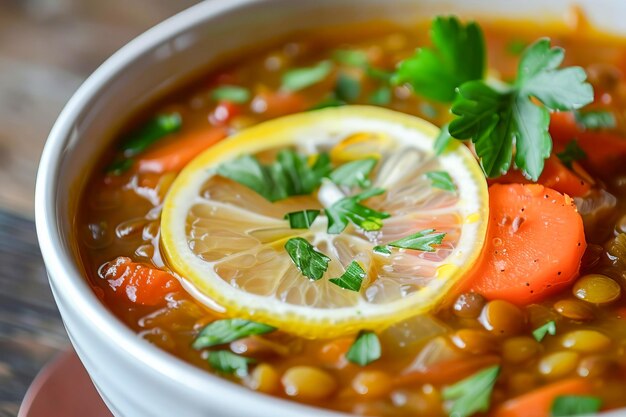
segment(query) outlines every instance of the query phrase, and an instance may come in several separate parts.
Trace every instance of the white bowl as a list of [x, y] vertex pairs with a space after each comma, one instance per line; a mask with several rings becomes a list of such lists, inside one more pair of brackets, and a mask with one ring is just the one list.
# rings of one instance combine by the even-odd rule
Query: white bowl
[[[107, 60], [78, 90], [61, 113], [48, 138], [39, 168], [36, 190], [36, 218], [39, 240], [54, 295], [72, 343], [102, 396], [115, 416], [136, 417], [174, 416], [181, 417], [219, 417], [340, 416], [337, 414], [258, 394], [185, 363], [141, 339], [108, 311], [94, 295], [83, 277], [77, 255], [72, 228], [78, 193], [84, 185], [91, 165], [107, 145], [113, 133], [129, 116], [146, 103], [174, 88], [180, 81], [219, 62], [219, 57], [299, 30], [346, 23], [386, 19], [408, 23], [438, 14], [458, 14], [463, 17], [491, 16], [524, 17], [542, 21], [558, 20], [573, 1], [566, 0], [510, 2], [490, 0], [264, 0], [207, 0], [171, 18], [135, 39]], [[592, 21], [605, 30], [626, 34], [623, 18], [626, 14], [626, 3], [616, 0], [578, 0]], [[626, 415], [619, 411], [611, 415]]]

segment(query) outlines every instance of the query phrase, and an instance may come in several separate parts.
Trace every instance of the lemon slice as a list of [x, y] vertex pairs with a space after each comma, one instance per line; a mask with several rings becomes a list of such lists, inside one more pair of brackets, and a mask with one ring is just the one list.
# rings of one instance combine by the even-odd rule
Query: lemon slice
[[[269, 121], [243, 131], [202, 153], [185, 168], [173, 183], [164, 204], [161, 223], [162, 244], [167, 263], [179, 276], [191, 294], [206, 305], [222, 305], [229, 315], [259, 321], [305, 337], [329, 337], [367, 329], [379, 329], [398, 321], [433, 309], [477, 259], [485, 239], [488, 208], [486, 181], [476, 161], [464, 146], [456, 145], [442, 156], [433, 155], [433, 143], [439, 129], [421, 119], [382, 108], [362, 106], [347, 106], [292, 115]], [[313, 159], [321, 152], [328, 152], [336, 166], [351, 160], [374, 156], [380, 159], [371, 175], [372, 186], [383, 188], [386, 193], [363, 201], [366, 206], [390, 214], [379, 231], [367, 232], [351, 224], [341, 234], [327, 234], [327, 218], [320, 214], [309, 229], [291, 229], [284, 217], [286, 213], [307, 209], [323, 209], [344, 193], [353, 194], [361, 190], [346, 190], [327, 181], [313, 195], [293, 197], [272, 203], [245, 186], [215, 174], [219, 165], [242, 155], [254, 155], [262, 162], [272, 161], [277, 151], [286, 148], [292, 149]], [[332, 260], [321, 280], [310, 281], [297, 269], [284, 247], [287, 240], [295, 236], [304, 238]], [[372, 251], [375, 247], [430, 228], [446, 233], [444, 241], [432, 252], [394, 248], [389, 256]], [[360, 292], [343, 289], [328, 280], [341, 276], [347, 266], [355, 259], [366, 272]], [[434, 187], [426, 174], [433, 171], [447, 171], [456, 186], [453, 192]]]

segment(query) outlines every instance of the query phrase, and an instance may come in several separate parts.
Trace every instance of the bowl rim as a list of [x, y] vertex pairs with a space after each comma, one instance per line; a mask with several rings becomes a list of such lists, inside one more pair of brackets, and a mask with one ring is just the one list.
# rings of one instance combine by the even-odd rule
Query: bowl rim
[[[236, 411], [247, 412], [253, 409], [262, 409], [266, 414], [274, 410], [284, 415], [318, 415], [322, 417], [338, 417], [346, 414], [306, 405], [285, 399], [261, 394], [196, 367], [140, 338], [108, 310], [95, 295], [80, 272], [73, 257], [65, 248], [64, 239], [57, 226], [58, 211], [56, 194], [59, 184], [59, 173], [65, 148], [72, 138], [72, 132], [84, 108], [113, 80], [144, 53], [172, 39], [208, 19], [242, 8], [269, 1], [265, 0], [206, 0], [178, 13], [144, 32], [119, 49], [103, 63], [81, 84], [61, 111], [47, 138], [38, 168], [35, 191], [35, 217], [38, 240], [50, 282], [56, 290], [63, 293], [63, 298], [72, 300], [72, 309], [80, 313], [119, 347], [136, 361], [176, 383], [193, 391], [212, 392], [206, 398], [215, 404], [222, 403], [230, 408], [231, 413]], [[232, 401], [239, 398], [246, 401]]]

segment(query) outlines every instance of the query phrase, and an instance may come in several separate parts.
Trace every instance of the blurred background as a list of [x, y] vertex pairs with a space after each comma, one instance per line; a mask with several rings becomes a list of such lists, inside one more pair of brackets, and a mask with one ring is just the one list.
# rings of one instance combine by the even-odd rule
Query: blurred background
[[34, 230], [34, 184], [38, 161], [47, 135], [62, 107], [82, 81], [110, 55], [131, 39], [160, 21], [194, 4], [196, 0], [0, 0], [0, 417], [15, 417], [26, 389], [41, 366], [69, 343], [50, 293]]

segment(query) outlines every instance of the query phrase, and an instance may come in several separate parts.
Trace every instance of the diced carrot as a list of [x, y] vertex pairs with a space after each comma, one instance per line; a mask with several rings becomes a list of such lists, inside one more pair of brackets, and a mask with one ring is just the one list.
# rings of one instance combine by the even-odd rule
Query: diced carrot
[[489, 299], [500, 299], [523, 305], [535, 302], [564, 288], [578, 275], [581, 259], [586, 247], [582, 218], [578, 213], [571, 198], [539, 184], [524, 185], [520, 184], [494, 184], [489, 189], [490, 210], [487, 237], [481, 258], [461, 286], [462, 292], [473, 291], [479, 293]]
[[620, 136], [614, 133], [606, 131], [585, 131], [577, 124], [574, 115], [570, 113], [562, 112], [560, 113], [553, 113], [551, 117], [550, 132], [555, 144], [555, 149], [559, 150], [572, 140], [576, 140], [581, 149], [583, 149], [587, 155], [586, 159], [580, 162], [595, 172], [609, 173], [623, 166], [623, 162], [626, 157], [626, 138]]
[[451, 384], [459, 381], [487, 367], [499, 364], [500, 358], [495, 355], [483, 355], [469, 358], [455, 359], [442, 362], [436, 364], [424, 371], [415, 371], [397, 376], [394, 380], [394, 385], [398, 386], [427, 383], [431, 384], [440, 385]]
[[319, 360], [325, 365], [335, 366], [340, 363], [342, 358], [347, 352], [350, 348], [355, 339], [352, 338], [339, 338], [324, 344], [321, 348], [317, 355]]
[[270, 118], [277, 117], [306, 110], [310, 106], [304, 96], [298, 93], [290, 92], [280, 92], [263, 92], [256, 95], [252, 102], [252, 107], [254, 111]]
[[216, 143], [226, 137], [228, 133], [226, 127], [214, 127], [207, 130], [194, 131], [182, 134], [162, 146], [157, 147], [142, 154], [136, 165], [138, 172], [153, 172], [160, 173], [170, 171], [179, 171], [196, 156], [203, 151]]
[[118, 257], [107, 265], [103, 272], [103, 276], [107, 281], [114, 294], [128, 300], [133, 303], [151, 306], [163, 303], [167, 294], [183, 289], [177, 279], [169, 273], [147, 265], [133, 262], [130, 258], [124, 257]]
[[572, 378], [556, 382], [551, 384], [537, 389], [513, 399], [506, 401], [495, 410], [492, 415], [494, 417], [548, 417], [551, 413], [551, 408], [554, 401], [558, 396], [567, 395], [583, 395], [591, 393], [591, 385], [586, 381], [579, 378]]
[[[551, 155], [545, 162], [544, 170], [537, 182], [537, 183], [553, 189], [561, 193], [574, 197], [584, 196], [590, 191], [591, 187], [590, 183], [572, 170], [568, 169], [555, 155]], [[489, 181], [491, 185], [495, 183], [506, 184], [518, 183], [523, 184], [531, 184], [532, 182], [526, 179], [519, 170], [512, 170], [503, 176]]]

